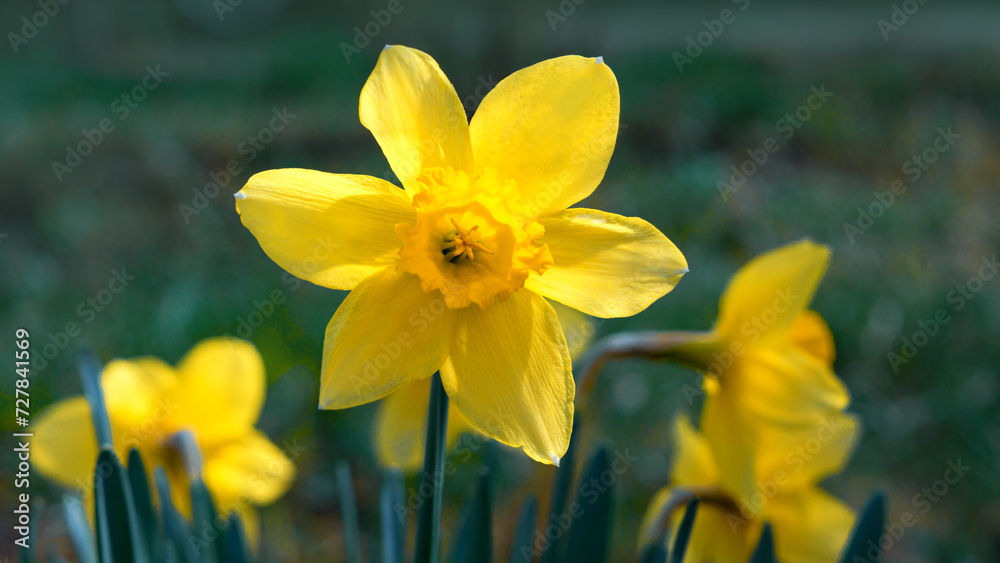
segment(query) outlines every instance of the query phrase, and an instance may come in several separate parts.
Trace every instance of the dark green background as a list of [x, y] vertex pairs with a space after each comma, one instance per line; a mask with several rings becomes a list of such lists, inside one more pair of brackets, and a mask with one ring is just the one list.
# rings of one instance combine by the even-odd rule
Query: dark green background
[[[0, 348], [11, 365], [14, 327], [28, 327], [36, 351], [73, 321], [83, 330], [33, 378], [32, 411], [81, 391], [74, 369], [75, 349], [89, 341], [104, 359], [154, 354], [174, 363], [197, 339], [237, 331], [240, 323], [277, 290], [283, 300], [250, 337], [265, 356], [271, 388], [260, 424], [277, 443], [292, 439], [306, 449], [296, 463], [300, 476], [286, 498], [264, 512], [270, 560], [317, 560], [342, 554], [333, 464], [345, 456], [353, 466], [368, 554], [376, 557], [378, 471], [369, 441], [373, 407], [331, 413], [316, 410], [323, 331], [344, 293], [299, 283], [270, 261], [238, 219], [231, 197], [254, 171], [290, 166], [388, 177], [388, 167], [375, 141], [358, 121], [357, 98], [383, 44], [406, 44], [436, 57], [464, 99], [480, 85], [550, 57], [566, 54], [601, 55], [619, 78], [622, 131], [603, 185], [583, 205], [646, 218], [682, 248], [692, 268], [675, 291], [635, 318], [600, 323], [601, 335], [625, 329], [707, 329], [728, 276], [752, 255], [807, 236], [833, 247], [833, 263], [813, 305], [829, 322], [839, 347], [836, 368], [851, 390], [866, 433], [850, 466], [826, 485], [856, 509], [874, 489], [888, 491], [891, 521], [914, 509], [912, 497], [941, 477], [952, 459], [973, 467], [886, 556], [891, 561], [995, 561], [1000, 555], [1000, 485], [997, 480], [1000, 314], [999, 281], [990, 281], [958, 311], [948, 293], [977, 274], [981, 259], [994, 257], [997, 239], [1000, 10], [993, 5], [928, 2], [885, 41], [876, 22], [891, 16], [892, 2], [751, 4], [680, 73], [672, 56], [732, 3], [563, 2], [565, 21], [545, 15], [560, 10], [559, 1], [482, 4], [401, 0], [402, 10], [347, 62], [341, 48], [389, 2], [341, 7], [319, 2], [245, 0], [220, 21], [209, 1], [146, 2], [71, 0], [15, 54], [6, 39], [0, 49], [0, 330]], [[678, 410], [692, 410], [679, 389], [697, 383], [697, 374], [668, 366], [622, 361], [604, 371], [582, 438], [588, 444], [602, 438], [640, 458], [617, 486], [616, 560], [632, 556], [637, 525], [649, 496], [668, 479], [670, 421]], [[798, 108], [822, 84], [835, 94], [726, 202], [716, 184], [772, 135], [779, 119]], [[523, 494], [545, 490], [553, 472], [501, 447], [497, 526], [498, 545], [504, 546]], [[851, 242], [843, 230], [895, 180], [905, 179], [904, 162], [933, 144], [940, 126], [962, 136], [864, 233]], [[46, 498], [36, 534], [56, 552], [65, 544], [56, 488], [33, 474], [32, 498]], [[51, 167], [105, 117], [116, 129], [59, 182]], [[895, 374], [887, 357], [942, 308], [951, 319]], [[287, 107], [297, 118], [249, 163], [238, 147], [269, 122], [273, 108]], [[159, 66], [170, 75], [123, 120], [111, 104], [142, 82], [146, 65]], [[179, 210], [233, 159], [242, 170], [186, 222]], [[447, 482], [445, 519], [452, 522], [476, 471], [470, 464]], [[136, 278], [101, 312], [80, 310], [122, 269]], [[0, 31], [20, 33], [21, 19], [39, 10], [36, 2], [5, 2], [0, 9]], [[13, 432], [13, 369], [5, 368], [0, 390], [5, 399], [0, 426]], [[0, 485], [4, 523], [12, 516], [13, 478]], [[0, 553], [13, 553], [11, 526], [0, 527]], [[14, 455], [0, 456], [3, 475], [12, 475]]]

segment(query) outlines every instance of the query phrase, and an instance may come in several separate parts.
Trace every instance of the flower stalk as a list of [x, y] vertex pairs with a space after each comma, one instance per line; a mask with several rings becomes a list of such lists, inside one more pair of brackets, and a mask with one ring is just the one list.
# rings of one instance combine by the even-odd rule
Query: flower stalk
[[432, 384], [428, 414], [423, 473], [418, 490], [421, 494], [429, 488], [423, 484], [428, 483], [432, 498], [424, 500], [420, 507], [418, 515], [414, 563], [436, 563], [440, 558], [440, 521], [444, 476], [444, 469], [449, 398], [444, 390], [439, 372], [432, 375]]

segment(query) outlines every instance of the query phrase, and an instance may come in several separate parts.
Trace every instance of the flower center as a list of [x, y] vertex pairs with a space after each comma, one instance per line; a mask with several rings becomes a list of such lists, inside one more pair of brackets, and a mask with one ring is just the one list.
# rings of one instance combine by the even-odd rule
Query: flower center
[[485, 309], [493, 303], [520, 289], [531, 271], [541, 274], [552, 264], [552, 257], [546, 245], [536, 243], [544, 233], [544, 228], [527, 214], [528, 210], [513, 181], [504, 181], [490, 168], [473, 177], [450, 168], [431, 168], [423, 171], [417, 179], [420, 188], [411, 201], [417, 216], [415, 224], [400, 223], [395, 227], [401, 242], [399, 269], [417, 275], [425, 292], [440, 291], [448, 308], [462, 308], [474, 303]]

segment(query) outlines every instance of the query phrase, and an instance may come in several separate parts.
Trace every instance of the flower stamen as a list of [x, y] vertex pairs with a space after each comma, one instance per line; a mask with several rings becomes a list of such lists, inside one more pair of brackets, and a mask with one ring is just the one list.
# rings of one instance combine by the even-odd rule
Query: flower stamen
[[480, 235], [477, 231], [479, 226], [475, 225], [468, 231], [464, 230], [453, 218], [449, 219], [457, 231], [457, 236], [448, 244], [443, 247], [443, 250], [452, 249], [445, 255], [445, 259], [450, 261], [467, 254], [471, 261], [475, 260], [473, 248], [474, 249], [493, 255], [494, 253], [478, 242]]

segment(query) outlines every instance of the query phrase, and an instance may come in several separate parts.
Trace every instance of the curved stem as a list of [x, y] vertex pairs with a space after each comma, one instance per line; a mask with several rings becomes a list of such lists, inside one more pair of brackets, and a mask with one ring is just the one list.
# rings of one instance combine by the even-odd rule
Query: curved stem
[[[417, 491], [423, 497], [418, 514], [414, 563], [437, 563], [440, 558], [440, 519], [444, 476], [444, 465], [446, 449], [446, 438], [448, 407], [448, 397], [444, 391], [439, 372], [433, 375], [429, 406], [426, 436], [424, 464], [421, 481]], [[424, 497], [424, 491], [430, 488], [430, 498]]]
[[726, 510], [740, 510], [734, 502], [721, 488], [711, 487], [691, 487], [689, 488], [679, 488], [672, 491], [670, 497], [657, 513], [655, 517], [655, 524], [654, 541], [659, 541], [666, 533], [671, 514], [695, 499], [702, 503], [717, 506]]

